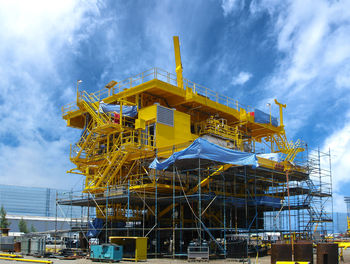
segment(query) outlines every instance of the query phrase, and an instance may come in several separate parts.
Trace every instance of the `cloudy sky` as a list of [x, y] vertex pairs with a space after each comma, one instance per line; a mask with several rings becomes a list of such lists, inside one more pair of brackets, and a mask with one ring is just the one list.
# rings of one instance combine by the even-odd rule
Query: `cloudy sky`
[[[35, 1], [13, 1], [0, 0], [0, 122], [0, 180], [2, 184], [11, 184], [60, 188], [81, 187], [81, 176], [64, 173], [73, 166], [68, 159], [70, 143], [77, 141], [80, 131], [67, 128], [61, 117], [61, 106], [74, 100], [76, 80], [83, 79], [82, 88], [92, 92], [101, 88], [112, 79], [121, 80], [155, 66], [174, 73], [174, 63], [172, 35], [180, 35], [184, 74], [186, 78], [239, 100], [242, 104], [268, 111], [266, 104], [276, 98], [287, 105], [285, 120], [288, 136], [294, 139], [301, 138], [311, 147], [327, 151], [331, 149], [336, 211], [344, 211], [343, 195], [350, 195], [350, 129], [350, 4], [349, 0], [331, 1], [224, 0], [190, 1]], [[273, 113], [277, 114], [277, 108], [273, 105]]]

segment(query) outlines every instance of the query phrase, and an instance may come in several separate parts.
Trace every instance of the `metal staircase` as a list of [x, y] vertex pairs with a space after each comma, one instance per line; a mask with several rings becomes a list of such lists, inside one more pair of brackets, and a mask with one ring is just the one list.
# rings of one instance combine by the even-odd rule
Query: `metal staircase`
[[100, 192], [102, 188], [110, 184], [122, 167], [127, 158], [128, 154], [127, 152], [121, 149], [121, 142], [122, 134], [120, 134], [116, 141], [113, 144], [111, 151], [106, 154], [105, 158], [103, 163], [99, 165], [90, 182], [84, 191], [95, 192]]
[[93, 94], [89, 94], [85, 91], [81, 91], [79, 94], [78, 102], [77, 103], [79, 107], [83, 110], [87, 111], [92, 117], [98, 125], [105, 125], [109, 123], [111, 121], [109, 117], [104, 113], [99, 110], [99, 99]]
[[273, 142], [275, 143], [278, 149], [277, 153], [278, 152], [279, 152], [283, 154], [282, 160], [285, 162], [293, 162], [294, 159], [298, 153], [304, 151], [304, 149], [302, 145], [302, 142], [298, 139], [295, 143], [292, 141], [288, 141], [284, 132], [279, 134], [277, 134], [272, 137]]
[[72, 147], [71, 156], [70, 158], [72, 162], [76, 162], [80, 160], [85, 159], [86, 160], [93, 151], [97, 141], [97, 137], [90, 129], [86, 128], [83, 133], [79, 141]]
[[94, 94], [90, 94], [85, 91], [81, 91], [78, 98], [77, 103], [78, 107], [82, 110], [90, 114], [96, 124], [94, 127], [93, 131], [97, 133], [104, 134], [114, 132], [119, 132], [123, 131], [121, 123], [116, 123], [112, 117], [100, 110], [99, 105], [100, 100]]

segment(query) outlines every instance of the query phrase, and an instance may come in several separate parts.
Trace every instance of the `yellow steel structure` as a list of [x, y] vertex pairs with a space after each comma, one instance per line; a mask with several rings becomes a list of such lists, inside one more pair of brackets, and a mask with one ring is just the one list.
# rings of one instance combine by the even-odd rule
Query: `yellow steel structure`
[[310, 262], [308, 261], [277, 261], [276, 264], [310, 264]]
[[[293, 161], [298, 153], [304, 150], [300, 141], [293, 142], [287, 139], [283, 122], [283, 110], [286, 106], [274, 100], [280, 111], [280, 123], [277, 127], [271, 123], [260, 123], [255, 121], [253, 109], [241, 105], [238, 101], [183, 78], [179, 39], [174, 36], [174, 44], [176, 68], [176, 75], [157, 68], [153, 68], [119, 82], [111, 81], [103, 89], [93, 93], [77, 90], [77, 100], [61, 109], [68, 126], [84, 130], [79, 141], [71, 146], [70, 160], [77, 166], [69, 172], [85, 175], [85, 192], [93, 195], [97, 198], [125, 194], [131, 190], [141, 195], [147, 193], [147, 197], [154, 197], [156, 192], [165, 194], [170, 192], [179, 193], [183, 190], [190, 195], [201, 189], [208, 193], [211, 179], [234, 166], [232, 165], [223, 165], [207, 175], [197, 184], [193, 184], [190, 177], [181, 175], [189, 181], [184, 185], [174, 182], [173, 177], [166, 172], [155, 172], [149, 169], [144, 161], [151, 161], [156, 157], [163, 160], [172, 154], [187, 147], [198, 137], [203, 137], [212, 142], [231, 149], [248, 152], [257, 152], [257, 144], [264, 145], [267, 153], [282, 153], [280, 162], [258, 157], [259, 166], [277, 171], [277, 176], [287, 170], [296, 173], [305, 172], [305, 168], [295, 165]], [[132, 216], [125, 213], [130, 210], [124, 201], [107, 206], [101, 204], [96, 212], [99, 217], [117, 221], [140, 220], [144, 209], [140, 207], [134, 207]], [[102, 104], [119, 107], [120, 111], [105, 113], [101, 108]], [[239, 188], [243, 191], [226, 193], [227, 197], [243, 197], [244, 185], [240, 183]], [[163, 217], [178, 204], [174, 204], [164, 207], [157, 216]], [[137, 115], [133, 117], [124, 113], [126, 107], [136, 107]], [[213, 220], [220, 223], [220, 219], [208, 210], [202, 214]], [[154, 208], [149, 207], [148, 216], [155, 215]]]

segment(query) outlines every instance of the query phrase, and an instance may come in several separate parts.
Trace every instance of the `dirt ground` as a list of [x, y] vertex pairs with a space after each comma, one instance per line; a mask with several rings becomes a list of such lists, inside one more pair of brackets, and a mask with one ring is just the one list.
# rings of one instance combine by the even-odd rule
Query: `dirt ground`
[[[48, 259], [44, 258], [37, 258], [29, 256], [24, 257], [28, 259], [43, 260], [49, 260], [53, 262], [55, 264], [88, 264], [99, 263], [97, 262], [92, 262], [92, 261], [88, 259], [66, 260], [61, 260], [52, 258]], [[139, 262], [142, 263], [156, 264], [160, 264], [179, 263], [177, 264], [186, 263], [200, 263], [198, 262], [187, 262], [187, 260], [169, 259], [150, 259], [145, 262]], [[268, 256], [260, 258], [256, 261], [257, 260], [255, 258], [250, 260], [250, 264], [270, 264], [270, 258], [271, 257]], [[231, 264], [240, 263], [242, 264], [244, 262], [238, 262], [234, 260], [230, 259], [227, 259], [223, 260], [210, 260], [209, 264], [210, 263], [215, 264], [219, 263], [224, 264], [222, 263], [227, 263]], [[344, 262], [340, 262], [340, 264], [350, 264], [350, 249], [345, 252], [344, 257]], [[3, 264], [10, 263], [31, 263], [29, 262], [18, 262], [11, 260], [0, 260], [0, 264], [5, 263]], [[126, 261], [122, 261], [118, 263], [132, 263], [134, 262]], [[314, 263], [317, 264], [315, 258]]]

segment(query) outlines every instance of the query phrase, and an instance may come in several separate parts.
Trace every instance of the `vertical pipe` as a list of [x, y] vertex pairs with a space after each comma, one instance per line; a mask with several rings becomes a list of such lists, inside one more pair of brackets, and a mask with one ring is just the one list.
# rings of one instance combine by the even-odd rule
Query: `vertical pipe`
[[108, 198], [109, 194], [108, 183], [107, 184], [107, 188], [106, 201], [106, 205], [105, 209], [106, 208], [105, 216], [106, 220], [105, 218], [106, 223], [105, 224], [106, 228], [105, 233], [105, 243], [108, 243]]
[[224, 256], [226, 259], [226, 251], [227, 253], [226, 244], [226, 195], [225, 180], [225, 176], [221, 172], [223, 179], [223, 187], [224, 203], [224, 213], [223, 211], [224, 215], [223, 217], [224, 219]]
[[199, 226], [199, 239], [200, 247], [202, 244], [202, 238], [201, 225], [202, 221], [201, 212], [201, 168], [200, 157], [198, 160], [199, 169], [198, 167], [198, 187], [199, 185], [198, 192], [198, 208]]
[[73, 189], [71, 189], [70, 198], [71, 198], [70, 201], [71, 201], [70, 208], [70, 233], [69, 237], [70, 239], [69, 243], [71, 249], [72, 247], [72, 223], [73, 225], [72, 216], [72, 207], [73, 209], [72, 205], [73, 193]]
[[248, 190], [247, 185], [247, 175], [246, 166], [244, 166], [244, 173], [245, 191], [245, 221], [246, 219], [245, 227], [247, 230], [247, 235], [248, 235], [247, 239], [246, 248], [246, 253], [248, 257], [248, 247], [250, 239], [250, 230], [248, 230], [248, 207], [247, 194]]
[[183, 231], [182, 227], [183, 228], [184, 208], [181, 202], [180, 203], [180, 208], [179, 206], [180, 210], [180, 235], [179, 240], [180, 246], [179, 251], [180, 249], [180, 253], [183, 253], [182, 249], [183, 239]]
[[[130, 208], [130, 180], [128, 180], [128, 192], [127, 207], [127, 223], [129, 222]], [[129, 227], [127, 227], [127, 236], [129, 236]]]
[[[255, 208], [255, 215], [256, 213], [255, 222], [255, 228], [257, 232], [258, 230], [259, 231], [258, 229], [259, 225], [258, 212], [257, 201], [256, 184], [256, 171], [255, 169], [254, 178], [254, 192]], [[258, 255], [258, 248], [259, 238], [259, 234], [260, 233], [256, 232], [257, 234], [256, 245], [256, 249]]]
[[[172, 218], [173, 226], [173, 233], [172, 237], [173, 241], [172, 246], [172, 254], [173, 260], [175, 257], [175, 164], [173, 164], [173, 179], [172, 177], [173, 185], [173, 214]], [[173, 147], [173, 151], [174, 153], [174, 149]]]
[[[158, 207], [157, 200], [158, 196], [157, 189], [157, 170], [155, 170], [155, 180], [154, 178], [155, 184], [155, 226], [156, 226], [154, 230], [155, 230], [155, 258], [157, 258], [158, 254]], [[157, 149], [156, 151], [156, 159], [157, 157]]]
[[57, 203], [58, 195], [56, 190], [56, 201], [55, 205], [56, 203], [55, 214], [55, 240], [54, 238], [55, 245], [54, 243], [55, 247], [55, 252], [54, 250], [55, 254], [57, 252], [56, 250], [56, 246], [57, 230]]
[[[332, 209], [331, 215], [333, 220], [333, 214], [334, 210], [333, 205], [333, 201], [332, 184], [332, 174], [331, 157], [331, 151], [329, 147], [329, 168], [330, 184], [331, 200], [331, 211]], [[334, 221], [332, 221], [332, 233], [334, 234]], [[333, 237], [334, 240], [334, 235]]]
[[292, 246], [292, 256], [294, 256], [294, 242], [292, 238], [291, 225], [291, 215], [290, 204], [290, 200], [289, 183], [289, 178], [288, 171], [286, 171], [287, 186], [288, 202], [288, 207], [289, 221], [288, 219], [289, 227], [289, 232], [290, 242]]
[[[90, 217], [89, 219], [90, 215], [90, 194], [88, 191], [88, 201], [87, 216], [87, 227], [89, 230], [89, 223]], [[88, 251], [90, 251], [90, 246], [89, 241], [87, 241], [88, 247]]]
[[[234, 208], [235, 210], [235, 233], [238, 234], [238, 219], [237, 212], [238, 214], [237, 207], [237, 203]], [[236, 177], [236, 173], [234, 173], [234, 197], [237, 198], [237, 188]]]

